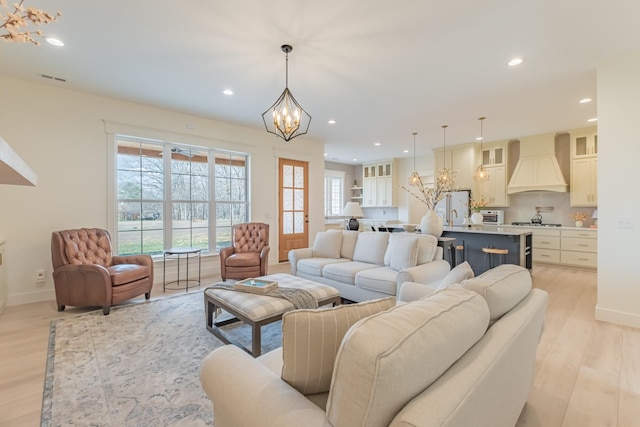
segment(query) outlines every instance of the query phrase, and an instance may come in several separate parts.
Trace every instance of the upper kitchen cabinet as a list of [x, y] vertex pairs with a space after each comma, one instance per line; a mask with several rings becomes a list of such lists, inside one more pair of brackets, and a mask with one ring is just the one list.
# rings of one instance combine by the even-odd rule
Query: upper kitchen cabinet
[[571, 132], [571, 156], [573, 159], [578, 158], [590, 157], [597, 156], [598, 149], [597, 132], [596, 126], [591, 128], [579, 129]]
[[508, 206], [507, 184], [507, 153], [508, 141], [498, 141], [484, 144], [480, 153], [482, 163], [489, 173], [489, 180], [482, 182], [476, 182], [475, 192], [486, 199], [492, 201], [486, 206], [491, 207], [504, 207]]
[[435, 165], [435, 171], [445, 168], [452, 169], [457, 171], [454, 188], [459, 189], [473, 189], [474, 181], [473, 177], [476, 166], [475, 163], [476, 156], [475, 151], [475, 144], [471, 143], [452, 146], [446, 150], [446, 160], [443, 149], [434, 149]]
[[571, 131], [571, 157], [570, 206], [597, 206], [597, 139], [597, 127], [581, 129]]
[[387, 160], [385, 161], [363, 165], [363, 180], [362, 207], [393, 207], [397, 205], [397, 201], [396, 160]]

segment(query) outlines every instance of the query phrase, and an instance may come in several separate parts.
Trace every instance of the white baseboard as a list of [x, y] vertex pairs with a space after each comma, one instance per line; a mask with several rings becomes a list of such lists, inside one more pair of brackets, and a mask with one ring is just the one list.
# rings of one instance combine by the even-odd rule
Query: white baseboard
[[627, 326], [636, 328], [640, 328], [640, 315], [636, 313], [623, 312], [612, 310], [606, 309], [596, 306], [595, 312], [595, 316], [596, 320]]
[[14, 294], [10, 294], [7, 299], [7, 306], [12, 306], [32, 303], [53, 300], [55, 300], [55, 289], [47, 289], [34, 292], [26, 293]]

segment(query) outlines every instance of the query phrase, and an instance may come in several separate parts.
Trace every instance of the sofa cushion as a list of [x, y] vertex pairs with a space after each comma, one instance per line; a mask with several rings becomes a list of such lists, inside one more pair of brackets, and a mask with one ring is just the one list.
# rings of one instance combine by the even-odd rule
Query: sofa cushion
[[342, 230], [342, 243], [340, 253], [341, 258], [346, 258], [352, 260], [353, 258], [356, 243], [359, 233], [357, 230]]
[[365, 270], [378, 268], [375, 264], [353, 261], [346, 261], [348, 262], [326, 264], [322, 271], [322, 277], [346, 284], [355, 285], [355, 278], [357, 273]]
[[306, 258], [298, 261], [297, 266], [297, 270], [301, 272], [306, 274], [315, 276], [322, 277], [324, 266], [331, 264], [346, 262], [350, 261], [346, 259], [322, 258]]
[[389, 237], [388, 245], [384, 257], [384, 265], [388, 266], [397, 271], [416, 266], [417, 259], [417, 238], [415, 235], [403, 234], [397, 234], [393, 233]]
[[380, 266], [384, 265], [384, 255], [386, 251], [389, 235], [391, 233], [371, 232], [360, 232], [356, 242], [353, 257], [353, 261], [368, 263]]
[[340, 258], [340, 254], [342, 239], [342, 233], [332, 232], [317, 232], [312, 249], [313, 257], [326, 258], [332, 258], [336, 259]]
[[418, 240], [418, 244], [417, 265], [421, 265], [430, 262], [434, 260], [438, 246], [438, 240], [435, 236], [424, 234], [415, 234]]
[[391, 308], [395, 305], [395, 297], [389, 297], [355, 304], [343, 305], [326, 309], [309, 310], [305, 309], [291, 311], [284, 314], [282, 320], [283, 351], [282, 356], [282, 379], [305, 395], [325, 392], [329, 391], [335, 359], [340, 344], [348, 329], [360, 319]]
[[406, 404], [430, 385], [439, 377], [484, 335], [489, 321], [488, 305], [478, 294], [457, 288], [443, 290], [427, 298], [398, 306], [390, 310], [367, 317], [355, 324], [346, 334], [337, 354], [327, 408], [327, 420], [334, 426], [361, 426], [376, 427], [388, 426], [396, 415]]
[[355, 286], [359, 288], [365, 289], [391, 295], [396, 295], [397, 289], [397, 276], [398, 272], [389, 267], [378, 267], [358, 272], [355, 277]]
[[465, 261], [452, 269], [442, 280], [438, 285], [436, 290], [440, 290], [446, 288], [455, 283], [461, 283], [464, 279], [474, 278], [474, 273], [467, 261]]
[[474, 278], [468, 279], [461, 282], [461, 286], [465, 289], [475, 291], [484, 297], [489, 307], [492, 322], [500, 318], [522, 300], [530, 292], [532, 284], [530, 272], [525, 268], [517, 265], [509, 264], [502, 264]]

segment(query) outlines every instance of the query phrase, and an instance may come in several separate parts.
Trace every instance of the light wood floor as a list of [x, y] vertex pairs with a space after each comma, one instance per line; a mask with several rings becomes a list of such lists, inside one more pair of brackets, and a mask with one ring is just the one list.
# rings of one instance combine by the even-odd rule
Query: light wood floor
[[[537, 353], [537, 370], [534, 387], [517, 425], [531, 427], [635, 427], [640, 426], [640, 330], [594, 321], [594, 310], [596, 299], [596, 273], [587, 271], [546, 267], [535, 265], [533, 271], [534, 286], [549, 291], [550, 297], [545, 328]], [[79, 308], [68, 308], [63, 314], [56, 311], [55, 301], [44, 302], [6, 308], [0, 316], [0, 426], [39, 426], [50, 321], [56, 318], [73, 315], [87, 311]], [[288, 262], [270, 267], [270, 273], [289, 272]], [[163, 294], [162, 287], [152, 291], [152, 299], [161, 298], [177, 292]]]

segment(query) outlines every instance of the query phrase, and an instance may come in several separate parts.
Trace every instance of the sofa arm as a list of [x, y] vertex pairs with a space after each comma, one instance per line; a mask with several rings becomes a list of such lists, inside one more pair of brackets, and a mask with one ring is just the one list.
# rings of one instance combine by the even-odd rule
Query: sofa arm
[[450, 270], [450, 265], [447, 261], [441, 260], [435, 260], [430, 262], [402, 270], [397, 274], [397, 280], [398, 290], [400, 289], [400, 285], [405, 282], [415, 282], [423, 284], [436, 284], [444, 278]]
[[227, 345], [215, 350], [204, 359], [200, 372], [200, 379], [204, 390], [213, 403], [215, 423], [216, 427], [250, 427], [257, 426], [274, 427], [303, 426], [318, 427], [331, 425], [326, 421], [325, 412], [284, 381], [260, 362], [235, 346]]
[[302, 259], [311, 258], [313, 254], [312, 248], [302, 248], [290, 250], [288, 254], [288, 258], [290, 263], [291, 271], [291, 275], [295, 276], [297, 271], [297, 262]]

